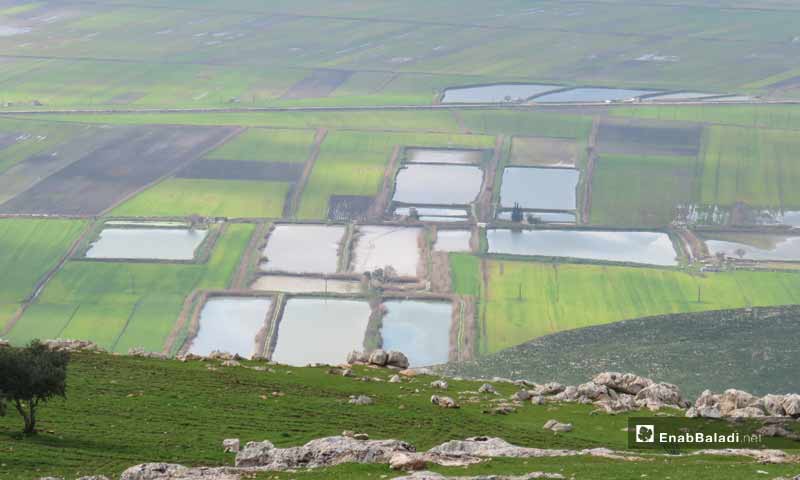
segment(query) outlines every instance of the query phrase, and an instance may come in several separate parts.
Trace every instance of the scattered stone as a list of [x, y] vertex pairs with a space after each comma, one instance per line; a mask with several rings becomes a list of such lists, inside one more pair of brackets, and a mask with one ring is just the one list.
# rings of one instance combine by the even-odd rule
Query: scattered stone
[[1, 339], [0, 340], [0, 348], [7, 348], [11, 346], [9, 341]]
[[647, 408], [654, 411], [664, 407], [687, 408], [690, 404], [683, 399], [679, 388], [673, 384], [663, 383], [652, 384], [640, 390], [635, 397], [636, 402], [639, 406]]
[[497, 415], [507, 415], [516, 412], [516, 408], [512, 406], [508, 405], [503, 405], [496, 407], [491, 410], [491, 413]]
[[347, 355], [346, 363], [351, 365], [354, 364], [365, 364], [369, 362], [369, 356], [365, 352], [357, 351], [352, 351]]
[[478, 392], [481, 393], [497, 394], [497, 392], [493, 385], [492, 385], [488, 383], [484, 383], [479, 387]]
[[134, 466], [129, 468], [122, 473], [119, 480], [240, 480], [240, 474], [224, 472], [225, 468], [188, 468], [181, 465], [162, 463], [148, 463]]
[[394, 367], [402, 369], [407, 369], [409, 366], [409, 360], [406, 355], [401, 352], [397, 351], [389, 351], [387, 355], [388, 355], [387, 362], [386, 361], [387, 366]]
[[541, 395], [533, 395], [530, 400], [533, 405], [544, 405], [545, 403], [545, 397]]
[[556, 395], [561, 393], [565, 391], [565, 386], [559, 383], [555, 382], [550, 382], [543, 385], [538, 385], [534, 386], [533, 391], [533, 395], [541, 395], [545, 396]]
[[732, 418], [757, 418], [765, 416], [765, 412], [759, 408], [754, 406], [749, 406], [751, 407], [747, 407], [736, 409], [730, 412], [728, 416]]
[[397, 375], [393, 375], [389, 380], [389, 383], [401, 383], [402, 381], [400, 376], [396, 374]]
[[386, 366], [388, 359], [388, 355], [385, 351], [381, 349], [377, 349], [370, 354], [369, 359], [369, 363], [374, 365], [381, 366]]
[[573, 430], [573, 425], [569, 423], [562, 423], [556, 420], [551, 419], [544, 424], [543, 429], [550, 430], [557, 433], [564, 433], [569, 432]]
[[530, 392], [526, 390], [520, 390], [513, 395], [512, 398], [514, 400], [523, 402], [530, 399], [532, 396]]
[[226, 360], [221, 363], [221, 366], [226, 367], [238, 367], [242, 365], [239, 361], [232, 359], [228, 360]]
[[228, 352], [213, 350], [207, 357], [208, 359], [215, 360], [228, 360], [235, 359], [233, 355]]
[[785, 395], [782, 405], [786, 415], [794, 417], [800, 417], [800, 395], [796, 394]]
[[364, 441], [369, 440], [369, 435], [365, 433], [357, 433], [353, 435], [352, 434], [352, 438], [356, 439], [354, 440]]
[[555, 473], [534, 472], [519, 476], [498, 476], [494, 475], [490, 476], [452, 477], [448, 477], [441, 474], [427, 471], [420, 471], [407, 476], [398, 477], [394, 480], [523, 480], [546, 479], [565, 479], [563, 475]]
[[729, 416], [733, 411], [747, 407], [753, 404], [757, 401], [757, 398], [750, 394], [750, 393], [735, 389], [728, 389], [719, 397], [719, 408], [723, 416]]
[[392, 470], [413, 471], [423, 470], [427, 465], [427, 463], [423, 457], [417, 454], [401, 453], [396, 453], [390, 458], [389, 465]]
[[158, 352], [153, 352], [147, 351], [142, 347], [133, 347], [128, 350], [128, 356], [147, 358], [168, 359], [169, 357], [168, 355]]
[[82, 340], [60, 339], [55, 339], [53, 340], [47, 340], [42, 342], [48, 349], [56, 351], [77, 352], [105, 352], [107, 351], [96, 344], [94, 342]]
[[237, 453], [240, 449], [240, 441], [237, 437], [236, 439], [227, 439], [223, 440], [223, 448], [225, 453]]
[[430, 400], [432, 404], [445, 408], [457, 409], [461, 407], [455, 402], [455, 400], [450, 397], [433, 395]]
[[433, 382], [429, 385], [433, 388], [444, 390], [447, 390], [449, 386], [447, 381], [443, 380], [437, 380]]
[[364, 395], [352, 395], [349, 399], [349, 403], [355, 405], [370, 405], [375, 402], [368, 396]]
[[650, 386], [654, 383], [652, 380], [629, 373], [624, 374], [616, 372], [604, 372], [597, 375], [592, 379], [593, 383], [605, 386], [618, 392], [625, 393], [632, 395], [636, 395], [642, 390]]

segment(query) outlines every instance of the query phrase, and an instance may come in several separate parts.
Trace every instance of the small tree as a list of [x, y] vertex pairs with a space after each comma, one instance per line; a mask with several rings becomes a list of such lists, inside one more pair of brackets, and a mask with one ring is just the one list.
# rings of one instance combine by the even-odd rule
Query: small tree
[[46, 402], [55, 396], [66, 398], [66, 372], [69, 356], [66, 352], [52, 351], [37, 340], [33, 340], [26, 348], [6, 348], [0, 349], [0, 405], [0, 415], [4, 415], [6, 411], [6, 402], [12, 405], [23, 418], [24, 422], [24, 433], [33, 435], [36, 431], [36, 415], [39, 404]]
[[511, 216], [511, 220], [516, 223], [518, 223], [522, 222], [524, 218], [524, 214], [522, 208], [516, 201], [512, 209]]

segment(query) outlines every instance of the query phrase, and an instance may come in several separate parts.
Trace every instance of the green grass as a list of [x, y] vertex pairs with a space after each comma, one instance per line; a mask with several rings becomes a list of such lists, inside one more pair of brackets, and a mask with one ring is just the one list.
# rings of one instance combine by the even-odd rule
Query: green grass
[[592, 179], [592, 190], [590, 220], [594, 225], [657, 226], [668, 225], [676, 216], [677, 206], [690, 204], [695, 199], [697, 160], [693, 157], [611, 155], [603, 155], [598, 158]]
[[113, 210], [112, 214], [122, 216], [186, 216], [197, 214], [202, 216], [235, 218], [248, 217], [278, 217], [282, 215], [283, 207], [290, 185], [282, 182], [226, 180], [191, 179], [171, 178], [157, 184], [134, 197]]
[[800, 149], [800, 138], [796, 133], [776, 130], [711, 126], [708, 131], [704, 152], [701, 204], [711, 204], [732, 205], [740, 201], [754, 207], [800, 207], [800, 192], [796, 187], [800, 181], [800, 164], [797, 160], [797, 153]]
[[94, 341], [106, 348], [125, 353], [130, 347], [140, 346], [152, 351], [160, 351], [177, 317], [186, 296], [196, 288], [218, 289], [226, 288], [252, 235], [255, 226], [248, 224], [231, 224], [220, 237], [207, 264], [202, 265], [73, 261], [68, 262], [48, 284], [35, 304], [30, 307], [9, 334], [9, 339], [16, 344], [22, 344], [34, 338], [80, 338]]
[[0, 279], [0, 331], [16, 310], [21, 302], [31, 295], [36, 284], [50, 269], [56, 266], [61, 257], [65, 255], [72, 244], [86, 225], [85, 221], [30, 219], [0, 219], [0, 272], [5, 272]]
[[74, 125], [45, 122], [18, 120], [2, 118], [0, 122], [0, 134], [12, 134], [16, 141], [11, 145], [0, 149], [0, 174], [4, 173], [17, 164], [31, 156], [48, 152], [76, 135], [78, 128]]
[[476, 297], [480, 297], [482, 283], [479, 258], [468, 254], [450, 254], [449, 258], [452, 277], [452, 287], [454, 292], [461, 295], [467, 295]]
[[234, 160], [276, 162], [306, 162], [314, 139], [314, 132], [307, 130], [276, 130], [251, 128], [208, 154], [205, 158], [224, 160]]
[[794, 130], [800, 129], [800, 106], [796, 105], [709, 105], [683, 106], [659, 105], [654, 106], [618, 107], [612, 110], [612, 114], [618, 116], [627, 116], [648, 119], [683, 121], [710, 123], [757, 128], [785, 129]]
[[460, 147], [489, 148], [493, 146], [494, 138], [487, 136], [473, 135], [414, 134], [355, 132], [338, 130], [329, 132], [321, 147], [320, 153], [302, 196], [297, 217], [304, 219], [317, 219], [326, 218], [328, 214], [328, 203], [331, 195], [356, 195], [373, 196], [377, 194], [382, 184], [386, 166], [390, 159], [394, 148], [400, 146]]
[[[432, 377], [419, 377], [410, 384], [392, 384], [385, 381], [394, 372], [356, 368], [356, 374], [382, 378], [384, 382], [363, 382], [356, 378], [329, 375], [326, 368], [289, 368], [275, 365], [268, 373], [242, 368], [207, 369], [208, 362], [182, 362], [90, 354], [74, 354], [69, 368], [67, 401], [53, 400], [39, 409], [39, 435], [26, 437], [18, 435], [22, 421], [12, 412], [0, 419], [0, 443], [14, 453], [3, 458], [5, 477], [28, 480], [45, 476], [74, 477], [100, 473], [115, 479], [126, 467], [145, 462], [169, 462], [192, 466], [232, 464], [233, 456], [222, 452], [221, 439], [240, 438], [243, 443], [268, 439], [280, 447], [299, 445], [315, 438], [340, 434], [344, 430], [367, 432], [372, 439], [396, 438], [408, 441], [422, 450], [449, 440], [478, 435], [500, 436], [513, 443], [530, 447], [575, 449], [596, 447], [625, 448], [627, 415], [591, 415], [592, 405], [524, 406], [508, 417], [482, 414], [489, 405], [490, 396], [456, 410], [443, 410], [430, 405]], [[664, 458], [657, 461], [629, 462], [579, 457], [544, 459], [498, 459], [465, 469], [432, 468], [458, 475], [525, 473], [538, 470], [577, 474], [577, 478], [607, 479], [662, 478], [679, 475], [713, 480], [751, 478], [755, 470], [769, 471], [773, 477], [795, 471], [795, 465], [762, 465], [745, 458], [688, 457]], [[383, 465], [343, 465], [332, 469], [262, 474], [257, 478], [338, 479], [392, 477], [402, 475]], [[550, 417], [573, 423], [574, 431], [557, 436], [540, 428]], [[376, 402], [366, 408], [347, 404], [349, 395], [369, 394]], [[450, 380], [451, 391], [477, 390], [478, 383]], [[517, 390], [513, 385], [497, 384], [498, 391], [507, 396]], [[271, 392], [281, 392], [283, 396], [273, 397]]]
[[486, 337], [481, 339], [481, 350], [485, 353], [495, 352], [537, 337], [561, 331], [652, 315], [755, 306], [780, 305], [800, 303], [800, 275], [793, 273], [757, 272], [742, 271], [696, 276], [673, 270], [608, 266], [557, 264], [493, 260], [488, 263], [489, 285], [484, 287], [483, 300], [486, 304], [486, 312], [483, 319]]

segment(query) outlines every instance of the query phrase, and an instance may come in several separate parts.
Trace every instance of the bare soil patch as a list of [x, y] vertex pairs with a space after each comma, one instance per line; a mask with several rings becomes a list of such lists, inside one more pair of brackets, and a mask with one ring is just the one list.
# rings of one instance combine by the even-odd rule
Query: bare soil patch
[[4, 149], [14, 144], [18, 141], [16, 140], [20, 135], [19, 133], [7, 132], [0, 132], [0, 150]]
[[284, 99], [300, 99], [325, 97], [329, 95], [352, 76], [353, 72], [345, 70], [337, 70], [319, 69], [314, 71], [309, 75], [293, 85], [282, 97]]
[[232, 133], [232, 128], [159, 126], [131, 128], [123, 139], [102, 146], [8, 201], [0, 206], [0, 213], [26, 214], [97, 215], [129, 196], [133, 193], [201, 155]]
[[511, 165], [562, 167], [574, 167], [577, 163], [579, 155], [579, 147], [576, 141], [568, 139], [537, 137], [514, 137], [512, 141], [511, 158]]
[[329, 200], [329, 209], [328, 218], [332, 220], [344, 221], [353, 220], [361, 221], [366, 220], [371, 207], [374, 202], [374, 197], [370, 196], [342, 195], [332, 195]]
[[230, 160], [219, 160], [199, 159], [192, 162], [175, 175], [180, 178], [235, 180], [256, 180], [286, 182], [297, 182], [302, 175], [304, 168], [303, 163], [242, 161]]
[[702, 126], [661, 126], [603, 121], [599, 125], [597, 149], [600, 153], [635, 155], [671, 155], [680, 156], [697, 154], [700, 147], [702, 131]]

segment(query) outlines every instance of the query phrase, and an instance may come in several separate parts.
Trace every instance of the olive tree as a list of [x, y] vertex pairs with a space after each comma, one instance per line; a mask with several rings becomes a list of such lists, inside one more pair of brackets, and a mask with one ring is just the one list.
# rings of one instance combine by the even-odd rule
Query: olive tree
[[24, 434], [35, 434], [37, 409], [39, 405], [56, 396], [66, 398], [66, 371], [70, 356], [65, 352], [51, 350], [36, 339], [24, 348], [0, 348], [0, 415], [5, 415], [9, 405], [15, 408], [24, 421]]

